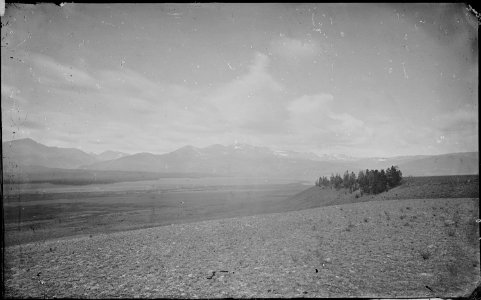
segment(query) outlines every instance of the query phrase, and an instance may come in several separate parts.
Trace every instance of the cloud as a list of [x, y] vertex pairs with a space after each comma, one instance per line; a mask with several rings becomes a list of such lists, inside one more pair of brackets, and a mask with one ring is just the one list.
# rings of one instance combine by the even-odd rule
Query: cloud
[[56, 87], [63, 87], [67, 84], [69, 89], [73, 87], [73, 86], [89, 88], [95, 88], [98, 81], [88, 73], [73, 66], [64, 65], [45, 55], [37, 53], [30, 53], [26, 58], [26, 62], [31, 64], [34, 67], [33, 72], [35, 72], [36, 76], [40, 83]]
[[[197, 124], [207, 124], [201, 120], [209, 117], [202, 106], [195, 103], [198, 92], [179, 85], [156, 82], [140, 73], [126, 67], [119, 69], [78, 68], [66, 65], [46, 55], [35, 53], [21, 56], [27, 64], [22, 64], [14, 70], [18, 75], [22, 71], [34, 79], [31, 85], [20, 86], [11, 78], [7, 84], [2, 81], [2, 116], [12, 126], [2, 128], [5, 136], [13, 137], [13, 133], [41, 140], [47, 143], [56, 143], [60, 146], [69, 146], [64, 142], [68, 139], [76, 139], [75, 147], [80, 146], [104, 149], [117, 147], [115, 141], [120, 136], [129, 136], [129, 140], [139, 149], [150, 149], [157, 144], [169, 144], [164, 137], [184, 136], [187, 141], [193, 129]], [[112, 145], [91, 144], [91, 140], [112, 142]], [[147, 143], [144, 136], [152, 136], [154, 141], [149, 138]], [[133, 148], [124, 143], [121, 147]]]
[[437, 146], [438, 149], [440, 145], [444, 151], [456, 152], [463, 151], [478, 151], [479, 132], [478, 127], [479, 121], [478, 110], [470, 105], [466, 105], [452, 112], [441, 114], [433, 118], [432, 126], [430, 126], [430, 132], [429, 141]]
[[269, 60], [268, 56], [261, 53], [257, 53], [254, 61], [246, 74], [220, 87], [211, 94], [207, 95], [208, 102], [213, 106], [216, 112], [216, 118], [232, 127], [236, 129], [254, 130], [260, 133], [278, 130], [279, 124], [285, 115], [284, 109], [280, 100], [284, 87], [269, 74], [268, 70]]
[[321, 48], [318, 42], [313, 40], [302, 40], [290, 38], [285, 36], [281, 36], [281, 37], [270, 42], [270, 46], [272, 53], [276, 54], [284, 58], [292, 59], [293, 58], [302, 58], [313, 57], [321, 51]]
[[465, 106], [453, 112], [448, 113], [439, 115], [434, 118], [436, 128], [446, 133], [458, 133], [462, 131], [477, 132], [479, 122], [478, 117], [478, 110], [468, 106]]
[[42, 130], [46, 128], [45, 124], [44, 123], [31, 120], [28, 120], [28, 119], [22, 122], [21, 122], [20, 126], [26, 129], [33, 130]]
[[43, 87], [38, 91], [50, 93], [43, 100], [42, 106], [46, 108], [63, 107], [67, 101], [74, 106], [79, 106], [87, 110], [94, 105], [96, 110], [102, 109], [117, 113], [123, 111], [131, 113], [155, 114], [161, 110], [165, 112], [166, 107], [177, 106], [178, 110], [183, 109], [185, 105], [193, 95], [192, 91], [179, 85], [155, 82], [140, 73], [126, 67], [119, 69], [82, 69], [65, 65], [45, 55], [33, 53], [29, 55], [29, 61], [34, 68], [33, 72], [39, 80], [35, 83]]
[[335, 113], [330, 107], [333, 101], [333, 96], [329, 94], [318, 94], [316, 95], [305, 95], [289, 103], [287, 108], [290, 114], [290, 123], [295, 129], [301, 132], [306, 130], [325, 131], [334, 132], [337, 134], [345, 134], [349, 135], [357, 131], [364, 126], [364, 122], [346, 113]]
[[[147, 76], [127, 67], [116, 69], [77, 68], [62, 64], [45, 55], [32, 54], [29, 62], [40, 82], [35, 82], [32, 88], [20, 87], [12, 80], [2, 83], [2, 116], [7, 122], [2, 131], [6, 139], [28, 136], [50, 145], [66, 147], [77, 147], [99, 152], [109, 149], [131, 152], [148, 151], [163, 153], [186, 144], [201, 146], [218, 143], [228, 144], [238, 140], [239, 142], [300, 151], [338, 152], [358, 156], [384, 156], [389, 153], [419, 153], [422, 147], [434, 147], [442, 144], [443, 149], [472, 149], [477, 141], [478, 113], [471, 107], [463, 107], [451, 113], [437, 116], [432, 123], [425, 126], [410, 124], [409, 119], [397, 118], [393, 115], [363, 114], [358, 115], [366, 117], [365, 122], [345, 109], [337, 111], [342, 105], [334, 101], [334, 96], [328, 93], [306, 94], [293, 99], [287, 99], [286, 88], [270, 73], [271, 59], [262, 53], [256, 53], [246, 72], [215, 89], [201, 89], [155, 81]], [[350, 106], [351, 112], [355, 113], [359, 108]], [[426, 148], [425, 152], [433, 152], [432, 148]], [[79, 80], [70, 80], [70, 74]]]
[[1, 85], [1, 95], [2, 111], [6, 109], [7, 107], [11, 105], [13, 107], [16, 103], [24, 105], [28, 103], [28, 101], [22, 96], [21, 95], [21, 90], [14, 86], [2, 82]]
[[113, 90], [138, 97], [152, 102], [167, 101], [175, 101], [180, 98], [184, 98], [192, 96], [192, 94], [190, 90], [182, 86], [173, 84], [168, 84], [155, 82], [143, 75], [129, 68], [125, 67], [119, 70], [99, 70], [97, 76], [100, 89]]
[[318, 148], [327, 148], [338, 145], [358, 145], [364, 143], [372, 134], [372, 130], [365, 126], [364, 122], [347, 113], [337, 113], [332, 110], [332, 105], [335, 98], [330, 94], [321, 93], [313, 95], [305, 95], [294, 100], [288, 104], [287, 109], [289, 113], [288, 123], [295, 143], [304, 144], [309, 144]]
[[1, 87], [1, 99], [2, 129], [3, 139], [9, 139], [23, 130], [22, 124], [27, 125], [26, 120], [27, 114], [24, 108], [28, 106], [28, 101], [21, 94], [21, 90], [11, 85], [2, 82]]

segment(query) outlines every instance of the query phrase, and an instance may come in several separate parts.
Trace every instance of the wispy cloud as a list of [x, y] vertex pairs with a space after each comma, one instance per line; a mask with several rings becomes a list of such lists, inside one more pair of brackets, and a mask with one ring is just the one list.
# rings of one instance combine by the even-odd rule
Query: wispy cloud
[[313, 57], [319, 53], [321, 49], [319, 42], [311, 39], [307, 40], [296, 39], [292, 38], [282, 35], [281, 37], [272, 41], [270, 45], [272, 53], [276, 54], [284, 58], [290, 59], [295, 58], [302, 58]]
[[60, 63], [45, 55], [37, 53], [30, 53], [26, 58], [26, 62], [30, 64], [33, 68], [33, 71], [40, 83], [54, 87], [66, 87], [70, 88], [74, 87], [95, 88], [98, 81], [85, 71], [79, 69], [72, 65], [68, 66]]
[[335, 113], [331, 107], [333, 100], [333, 96], [329, 94], [319, 94], [315, 95], [305, 95], [291, 102], [288, 106], [288, 110], [290, 114], [289, 122], [293, 129], [299, 134], [317, 136], [324, 134], [334, 135], [339, 139], [343, 139], [354, 140], [356, 136], [365, 131], [364, 122], [346, 113]]
[[121, 91], [127, 94], [135, 95], [140, 98], [155, 102], [164, 101], [175, 101], [179, 98], [184, 98], [192, 95], [190, 90], [180, 85], [160, 83], [152, 80], [130, 68], [125, 67], [118, 70], [99, 70], [97, 75], [100, 88], [109, 91], [113, 90], [117, 91]]
[[[174, 133], [184, 130], [181, 126], [189, 126], [199, 115], [191, 111], [195, 92], [179, 85], [156, 82], [129, 68], [115, 69], [78, 68], [64, 64], [46, 55], [31, 52], [25, 59], [25, 63], [30, 66], [34, 77], [34, 88], [16, 87], [15, 81], [8, 84], [2, 82], [2, 112], [4, 119], [14, 119], [15, 129], [4, 127], [4, 137], [14, 137], [13, 133], [30, 136], [33, 130], [44, 129], [44, 133], [36, 133], [35, 137], [45, 142], [55, 142], [65, 146], [68, 138], [76, 137], [79, 145], [88, 145], [88, 140], [109, 141], [112, 136], [129, 134], [131, 141], [142, 140], [142, 136], [154, 134], [156, 127], [161, 139], [166, 132]], [[29, 121], [23, 122], [28, 114]]]

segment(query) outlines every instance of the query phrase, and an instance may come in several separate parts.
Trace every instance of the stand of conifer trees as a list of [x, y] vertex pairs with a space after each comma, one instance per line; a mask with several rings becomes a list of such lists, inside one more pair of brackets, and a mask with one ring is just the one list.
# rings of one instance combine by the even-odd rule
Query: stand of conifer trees
[[342, 177], [340, 174], [332, 174], [330, 178], [323, 176], [316, 180], [316, 186], [335, 188], [335, 189], [346, 188], [351, 192], [361, 189], [361, 193], [376, 194], [386, 191], [401, 184], [402, 177], [402, 173], [397, 166], [393, 166], [385, 170], [381, 169], [380, 171], [367, 169], [364, 171], [360, 171], [357, 177], [354, 172], [346, 171]]

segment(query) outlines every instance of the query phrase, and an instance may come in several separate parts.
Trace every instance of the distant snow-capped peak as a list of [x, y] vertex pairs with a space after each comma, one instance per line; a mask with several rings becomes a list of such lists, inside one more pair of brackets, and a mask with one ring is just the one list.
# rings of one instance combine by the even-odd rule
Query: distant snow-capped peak
[[320, 157], [322, 161], [352, 161], [356, 160], [356, 159], [350, 156], [348, 156], [344, 154], [324, 154], [320, 156]]
[[287, 157], [290, 155], [286, 152], [288, 151], [279, 150], [275, 150], [273, 151], [274, 155], [283, 157]]
[[274, 149], [273, 154], [279, 157], [289, 158], [294, 159], [315, 160], [316, 161], [321, 160], [319, 156], [313, 153], [309, 152], [308, 153], [300, 152], [285, 150], [275, 150]]

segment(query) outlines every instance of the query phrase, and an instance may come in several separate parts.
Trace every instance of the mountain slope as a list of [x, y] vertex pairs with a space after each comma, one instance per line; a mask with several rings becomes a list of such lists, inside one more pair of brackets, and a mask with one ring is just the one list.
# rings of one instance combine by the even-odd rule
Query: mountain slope
[[127, 154], [122, 152], [116, 151], [112, 151], [108, 150], [110, 151], [105, 151], [99, 154], [93, 154], [94, 157], [99, 161], [104, 161], [116, 159], [129, 155]]
[[478, 152], [468, 152], [464, 153], [454, 153], [422, 158], [400, 163], [399, 167], [404, 174], [415, 176], [425, 176], [450, 175], [479, 174], [479, 156]]
[[87, 169], [133, 171], [168, 172], [194, 172], [215, 174], [225, 176], [255, 176], [259, 177], [268, 176], [295, 178], [314, 178], [322, 170], [330, 172], [335, 171], [340, 172], [349, 166], [343, 162], [325, 162], [281, 156], [267, 148], [256, 147], [245, 145], [226, 146], [216, 145], [200, 149], [190, 146], [184, 147], [170, 153], [158, 155], [144, 153], [123, 157], [119, 159], [91, 164], [82, 167]]
[[25, 166], [30, 165], [41, 166], [53, 168], [62, 168], [69, 169], [76, 168], [82, 165], [89, 164], [96, 162], [96, 158], [78, 149], [70, 148], [65, 148], [51, 147], [38, 143], [31, 139], [27, 138], [2, 143], [2, 156], [4, 164], [4, 168], [15, 170], [16, 165], [21, 165]]
[[162, 172], [195, 172], [216, 174], [226, 176], [265, 176], [282, 177], [314, 180], [317, 176], [328, 176], [333, 173], [342, 173], [346, 170], [357, 172], [364, 169], [384, 169], [393, 165], [398, 165], [405, 176], [451, 175], [468, 174], [478, 174], [478, 152], [458, 153], [434, 156], [407, 156], [388, 158], [365, 158], [333, 160], [329, 161], [319, 160], [314, 156], [308, 155], [302, 155], [296, 152], [282, 151], [273, 151], [267, 148], [236, 144], [229, 146], [215, 145], [204, 148], [198, 148], [191, 146], [186, 146], [170, 153], [159, 155], [144, 153], [123, 157], [119, 159], [91, 164], [83, 168], [105, 170], [139, 171]]

